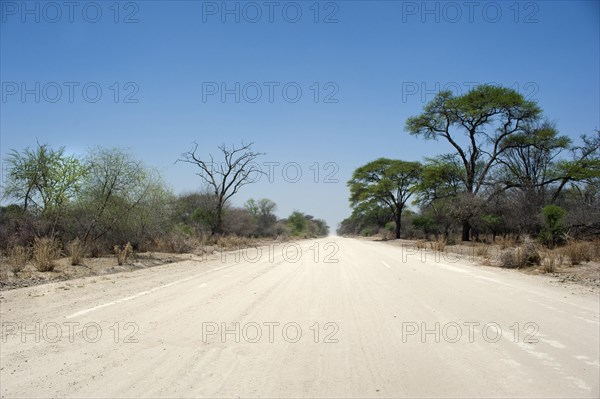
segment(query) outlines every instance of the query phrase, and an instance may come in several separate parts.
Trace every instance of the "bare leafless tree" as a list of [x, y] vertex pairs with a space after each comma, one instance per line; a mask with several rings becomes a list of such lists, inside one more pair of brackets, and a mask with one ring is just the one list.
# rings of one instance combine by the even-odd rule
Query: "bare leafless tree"
[[239, 191], [241, 187], [254, 182], [258, 180], [263, 172], [259, 165], [254, 161], [260, 156], [265, 154], [252, 151], [251, 147], [253, 143], [246, 144], [242, 143], [240, 147], [233, 146], [229, 147], [222, 145], [218, 147], [223, 156], [223, 161], [219, 163], [215, 162], [213, 155], [209, 154], [209, 160], [203, 160], [197, 155], [199, 145], [195, 142], [191, 150], [182, 154], [182, 157], [178, 161], [192, 164], [197, 166], [201, 170], [197, 174], [209, 187], [214, 194], [216, 202], [215, 217], [211, 227], [211, 231], [213, 235], [223, 233], [223, 212], [225, 205], [229, 199]]

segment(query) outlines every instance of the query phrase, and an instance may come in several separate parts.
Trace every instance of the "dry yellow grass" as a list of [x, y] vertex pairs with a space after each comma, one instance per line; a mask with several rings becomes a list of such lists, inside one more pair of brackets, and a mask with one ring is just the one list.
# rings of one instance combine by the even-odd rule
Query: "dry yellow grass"
[[75, 266], [83, 264], [84, 253], [84, 249], [79, 239], [77, 238], [68, 244], [68, 248], [71, 261], [71, 265]]
[[45, 272], [54, 270], [55, 262], [60, 257], [60, 246], [54, 239], [46, 237], [41, 238], [35, 238], [33, 249], [33, 262], [38, 271]]
[[16, 245], [9, 250], [9, 259], [11, 271], [16, 274], [22, 271], [26, 264], [29, 257], [29, 252], [24, 246]]
[[128, 242], [124, 247], [122, 250], [117, 244], [114, 248], [114, 251], [116, 256], [118, 265], [123, 265], [133, 253], [133, 249], [130, 243]]

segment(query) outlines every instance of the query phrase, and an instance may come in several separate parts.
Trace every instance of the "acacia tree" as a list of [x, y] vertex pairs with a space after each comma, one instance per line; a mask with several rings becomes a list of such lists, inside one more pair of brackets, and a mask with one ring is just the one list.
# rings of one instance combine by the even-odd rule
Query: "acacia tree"
[[365, 203], [377, 203], [388, 207], [393, 215], [395, 223], [395, 237], [400, 238], [402, 212], [406, 203], [413, 193], [414, 187], [419, 181], [422, 167], [420, 163], [380, 158], [356, 169], [348, 185], [351, 193], [350, 198], [351, 204], [355, 208]]
[[87, 161], [88, 172], [84, 181], [76, 212], [82, 216], [76, 218], [81, 230], [82, 239], [85, 244], [97, 241], [109, 234], [113, 234], [118, 227], [122, 228], [128, 225], [128, 219], [134, 210], [140, 207], [151, 195], [152, 190], [156, 191], [162, 185], [158, 176], [127, 152], [117, 149], [110, 149], [97, 147], [90, 152]]
[[[464, 190], [467, 198], [478, 195], [486, 183], [486, 179], [500, 156], [511, 147], [504, 144], [511, 136], [522, 132], [526, 124], [532, 123], [540, 118], [542, 112], [535, 102], [526, 100], [522, 95], [512, 89], [491, 85], [480, 85], [464, 95], [456, 96], [450, 91], [442, 91], [428, 104], [424, 108], [424, 112], [420, 115], [409, 118], [406, 123], [406, 130], [413, 135], [421, 136], [427, 140], [446, 140], [456, 152], [464, 169]], [[470, 240], [471, 223], [466, 216], [462, 221], [462, 241]]]
[[47, 145], [39, 145], [34, 149], [27, 148], [21, 152], [12, 150], [7, 158], [9, 169], [3, 195], [4, 198], [15, 200], [21, 203], [24, 212], [32, 210], [43, 218], [51, 222], [51, 235], [55, 234], [58, 223], [64, 212], [65, 208], [69, 201], [77, 195], [81, 185], [81, 180], [86, 174], [87, 170], [79, 159], [74, 156], [65, 154], [65, 148], [61, 147], [55, 150]]
[[182, 154], [182, 157], [178, 161], [192, 164], [197, 166], [200, 170], [197, 174], [208, 186], [214, 194], [215, 198], [215, 215], [214, 222], [211, 227], [211, 231], [212, 235], [223, 233], [223, 211], [228, 200], [240, 190], [244, 186], [257, 180], [258, 176], [264, 173], [254, 161], [260, 156], [265, 154], [252, 151], [251, 147], [254, 143], [246, 144], [242, 143], [240, 147], [226, 147], [224, 144], [218, 147], [223, 156], [223, 162], [216, 163], [213, 156], [209, 154], [210, 161], [201, 159], [198, 154], [198, 144], [195, 142], [191, 150]]
[[[421, 178], [415, 188], [416, 198], [414, 202], [420, 205], [422, 212], [433, 218], [433, 222], [440, 228], [445, 238], [449, 237], [450, 229], [454, 224], [456, 215], [471, 219], [475, 210], [468, 207], [469, 201], [465, 201], [464, 188], [464, 172], [457, 157], [453, 154], [439, 156], [435, 158], [426, 158], [426, 162], [423, 166]], [[418, 223], [425, 223], [426, 227], [430, 227], [428, 221], [418, 219]]]

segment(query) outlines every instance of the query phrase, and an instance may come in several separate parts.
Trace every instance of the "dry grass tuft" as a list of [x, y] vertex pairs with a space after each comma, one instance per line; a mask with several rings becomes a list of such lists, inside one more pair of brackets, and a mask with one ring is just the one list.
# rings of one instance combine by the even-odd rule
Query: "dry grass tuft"
[[78, 238], [76, 238], [68, 244], [68, 248], [69, 254], [71, 258], [71, 265], [75, 266], [83, 264], [84, 250], [83, 246]]
[[161, 237], [154, 240], [154, 248], [161, 252], [178, 253], [191, 253], [196, 248], [202, 244], [198, 239], [194, 238], [182, 233], [177, 232], [173, 232], [165, 237]]
[[440, 237], [437, 241], [433, 242], [432, 243], [432, 249], [433, 249], [440, 252], [444, 252], [447, 243], [446, 240], [444, 238]]
[[425, 241], [423, 240], [417, 240], [415, 243], [416, 248], [419, 249], [426, 249], [427, 245]]
[[29, 258], [29, 252], [24, 246], [16, 245], [9, 250], [9, 255], [10, 269], [15, 275], [23, 270]]
[[114, 250], [117, 260], [118, 265], [123, 265], [133, 253], [133, 249], [130, 243], [128, 242], [124, 247], [122, 250], [118, 245], [114, 246]]
[[496, 241], [498, 244], [501, 250], [503, 250], [514, 247], [516, 245], [516, 241], [513, 237], [509, 236], [505, 236], [507, 237], [497, 237]]
[[591, 261], [595, 256], [594, 255], [595, 249], [591, 246], [593, 245], [586, 242], [582, 242], [570, 241], [563, 249], [564, 253], [569, 259], [572, 266]]
[[222, 249], [226, 249], [233, 248], [235, 249], [253, 246], [255, 241], [250, 238], [234, 235], [230, 235], [226, 236], [219, 236], [216, 240], [215, 244]]
[[546, 273], [554, 273], [562, 264], [562, 257], [553, 252], [549, 252], [545, 254], [542, 263], [542, 270]]
[[485, 259], [489, 259], [491, 250], [490, 249], [490, 245], [486, 244], [482, 244], [484, 245], [478, 246], [475, 250], [475, 254]]
[[60, 256], [60, 246], [57, 241], [51, 238], [45, 237], [41, 238], [35, 238], [33, 249], [33, 262], [38, 271], [45, 272], [54, 270], [55, 262]]

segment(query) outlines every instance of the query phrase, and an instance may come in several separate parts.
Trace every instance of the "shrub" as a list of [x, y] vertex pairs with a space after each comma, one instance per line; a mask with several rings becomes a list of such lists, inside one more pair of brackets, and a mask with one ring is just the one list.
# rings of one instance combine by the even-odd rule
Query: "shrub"
[[547, 254], [544, 258], [542, 264], [542, 270], [546, 273], [553, 273], [556, 271], [557, 267], [561, 266], [561, 261], [560, 257], [557, 257], [556, 254], [552, 253], [547, 253]]
[[579, 242], [571, 241], [564, 247], [564, 251], [565, 255], [569, 257], [571, 265], [578, 265], [584, 262], [587, 262], [593, 259], [593, 252], [591, 247], [587, 243], [583, 242]]
[[500, 255], [500, 266], [506, 268], [512, 269], [521, 267], [518, 254], [518, 249], [516, 250], [509, 249], [504, 251]]
[[38, 271], [45, 272], [54, 270], [55, 262], [60, 257], [60, 247], [55, 239], [47, 237], [35, 238], [33, 248], [33, 262]]
[[154, 245], [155, 249], [162, 252], [179, 253], [189, 253], [193, 251], [196, 247], [200, 245], [199, 241], [195, 238], [181, 231], [177, 230], [177, 231], [172, 232], [165, 237], [159, 237], [154, 240]]
[[521, 248], [520, 253], [521, 251], [521, 261], [524, 266], [528, 266], [539, 265], [541, 262], [541, 257], [535, 244], [531, 242], [525, 244], [524, 248]]
[[11, 271], [15, 274], [22, 271], [28, 259], [29, 255], [27, 250], [24, 246], [16, 245], [9, 250], [9, 256]]
[[561, 207], [554, 205], [548, 205], [543, 208], [541, 212], [544, 225], [539, 236], [540, 240], [546, 245], [551, 248], [555, 246], [559, 241], [564, 231], [563, 226], [563, 221], [566, 211]]
[[533, 243], [528, 243], [523, 247], [519, 247], [515, 249], [510, 249], [503, 251], [500, 255], [500, 266], [506, 268], [522, 268], [528, 266], [539, 265], [541, 261], [541, 257], [537, 249]]
[[71, 265], [75, 266], [77, 265], [81, 265], [83, 262], [84, 253], [84, 249], [79, 239], [76, 238], [68, 244], [68, 248], [69, 254], [71, 258]]
[[116, 256], [118, 265], [122, 265], [128, 260], [129, 256], [133, 253], [133, 249], [130, 243], [128, 242], [124, 247], [122, 250], [117, 244], [114, 248], [114, 251]]

